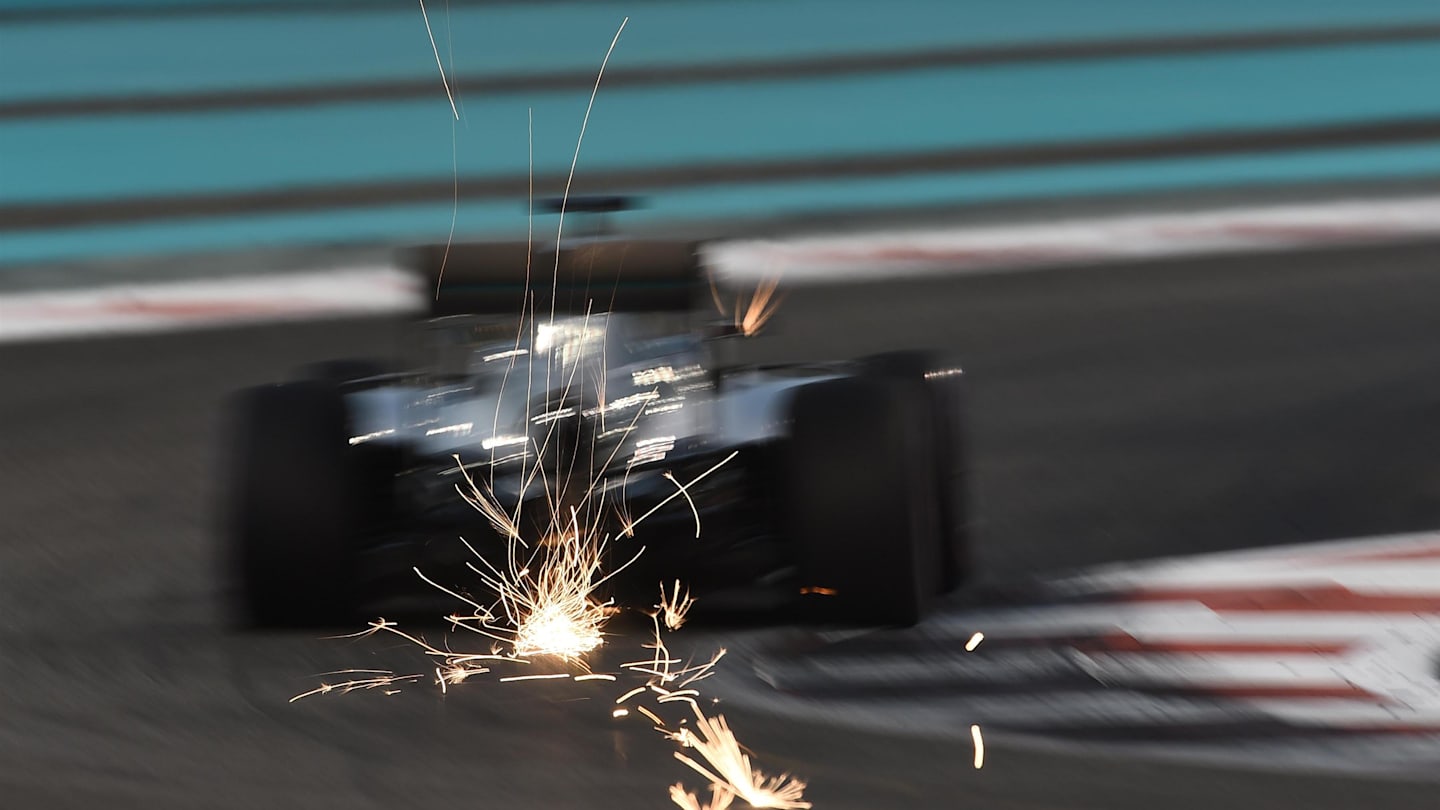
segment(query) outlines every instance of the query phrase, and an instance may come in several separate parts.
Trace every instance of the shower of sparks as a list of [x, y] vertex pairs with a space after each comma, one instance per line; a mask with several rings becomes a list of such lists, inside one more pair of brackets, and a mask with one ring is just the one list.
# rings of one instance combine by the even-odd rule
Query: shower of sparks
[[[442, 585], [415, 568], [416, 575], [428, 585], [470, 607], [470, 612], [446, 616], [452, 630], [472, 633], [489, 642], [489, 653], [469, 653], [440, 648], [382, 618], [370, 623], [368, 629], [337, 638], [355, 638], [387, 632], [407, 640], [438, 662], [434, 669], [436, 683], [443, 689], [492, 672], [494, 665], [528, 666], [537, 658], [547, 657], [585, 669], [584, 656], [604, 643], [604, 627], [620, 608], [596, 597], [596, 590], [636, 560], [644, 549], [611, 570], [604, 570], [608, 540], [600, 525], [582, 526], [578, 509], [571, 508], [569, 522], [555, 530], [532, 549], [521, 540], [517, 517], [511, 518], [467, 472], [466, 479], [473, 486], [467, 500], [507, 537], [507, 560], [498, 566], [482, 555], [467, 541], [461, 540], [474, 557], [465, 564], [497, 598], [489, 605]], [[693, 699], [695, 693], [684, 691], [691, 683], [703, 679], [724, 653], [722, 649], [707, 663], [691, 666], [670, 655], [664, 642], [662, 628], [679, 629], [694, 600], [678, 580], [669, 591], [661, 587], [661, 601], [652, 615], [655, 640], [643, 647], [654, 651], [651, 658], [621, 665], [631, 675], [645, 676], [661, 702]], [[421, 680], [421, 674], [396, 674], [388, 671], [348, 670], [342, 674], [364, 675], [336, 683], [325, 683], [292, 699], [324, 694], [382, 688]], [[504, 676], [502, 682], [543, 678], [572, 678], [571, 673], [549, 673], [541, 675]], [[575, 679], [616, 681], [615, 675], [584, 673]], [[716, 465], [680, 488], [680, 492], [720, 466]], [[644, 517], [625, 526], [631, 531]]]
[[673, 802], [684, 810], [727, 810], [733, 803], [735, 795], [722, 787], [711, 785], [712, 794], [710, 801], [702, 804], [695, 795], [686, 791], [683, 784], [678, 783], [670, 787], [670, 796]]
[[[803, 799], [806, 782], [787, 774], [768, 776], [754, 767], [723, 716], [708, 717], [696, 706], [692, 706], [696, 723], [693, 730], [684, 730], [683, 747], [694, 751], [702, 762], [680, 751], [674, 753], [675, 758], [709, 780], [712, 791], [712, 806], [727, 807], [731, 802], [724, 800], [722, 793], [741, 800], [756, 808], [773, 808], [777, 810], [805, 810], [813, 805]], [[683, 787], [671, 787], [671, 797], [680, 807], [700, 807], [695, 795], [684, 792]], [[681, 796], [692, 804], [682, 803]]]
[[651, 659], [622, 663], [620, 668], [636, 673], [650, 676], [647, 685], [628, 692], [615, 702], [620, 703], [635, 695], [648, 690], [660, 694], [662, 698], [672, 694], [669, 685], [673, 684], [675, 690], [684, 690], [692, 684], [709, 677], [715, 666], [727, 652], [724, 648], [719, 649], [707, 662], [698, 665], [690, 664], [672, 655], [665, 643], [661, 617], [659, 612], [653, 615], [653, 641], [643, 647], [652, 651]]
[[[450, 616], [451, 624], [508, 645], [514, 657], [553, 656], [583, 666], [583, 656], [603, 644], [603, 626], [618, 608], [595, 597], [596, 590], [639, 556], [609, 572], [601, 572], [607, 540], [597, 520], [582, 527], [578, 508], [572, 507], [567, 519], [560, 507], [571, 481], [568, 469], [563, 480], [542, 481], [551, 505], [551, 526], [547, 537], [530, 554], [519, 529], [519, 505], [513, 515], [501, 508], [493, 492], [473, 479], [464, 464], [459, 465], [469, 489], [457, 487], [464, 499], [490, 522], [508, 543], [507, 564], [502, 568], [485, 559], [466, 543], [480, 565], [466, 564], [499, 599], [489, 610], [427, 579], [427, 583], [475, 608], [473, 616]], [[560, 206], [556, 240], [558, 246], [564, 233], [564, 215], [589, 121], [605, 70], [628, 20], [626, 16], [619, 25], [601, 63], [582, 121]], [[613, 457], [607, 460], [592, 480], [579, 506], [585, 507]], [[549, 323], [554, 324], [560, 253], [557, 249]], [[530, 205], [533, 209], [533, 113], [528, 116], [531, 174]], [[553, 421], [536, 455], [541, 459], [555, 434]], [[530, 295], [530, 257], [527, 249], [525, 297], [533, 302]], [[567, 396], [580, 364], [576, 364], [564, 386], [561, 401]], [[525, 482], [525, 486], [545, 470], [537, 463]], [[517, 335], [517, 350], [526, 325], [523, 312]], [[572, 447], [571, 467], [581, 453]], [[527, 231], [527, 246], [533, 239], [533, 225]], [[626, 523], [626, 534], [632, 533], [635, 521]], [[502, 613], [506, 622], [498, 625], [495, 618]], [[430, 39], [440, 65], [432, 32]], [[603, 502], [592, 511], [603, 513]], [[551, 368], [547, 366], [547, 385]]]
[[[525, 560], [512, 552], [508, 570], [502, 570], [477, 554], [478, 565], [466, 563], [499, 598], [499, 604], [491, 611], [477, 615], [472, 623], [462, 626], [510, 645], [513, 656], [520, 658], [548, 655], [574, 662], [603, 643], [603, 628], [613, 614], [611, 602], [598, 600], [593, 592], [609, 577], [601, 573], [605, 548], [604, 538], [583, 532], [574, 517], [565, 532], [548, 538]], [[486, 615], [499, 612], [506, 618], [506, 624], [497, 624]]]
[[756, 335], [772, 319], [784, 297], [777, 295], [779, 283], [778, 278], [768, 278], [760, 281], [757, 285], [754, 293], [745, 300], [743, 306], [737, 306], [735, 312], [735, 326], [741, 334], [748, 337]]
[[[438, 299], [458, 218], [458, 141], [455, 125], [461, 118], [452, 92], [449, 85], [444, 66], [442, 62], [423, 0], [419, 0], [422, 17], [447, 97], [452, 110], [451, 132], [452, 184], [452, 208], [449, 232], [436, 280], [435, 297]], [[447, 52], [451, 54], [452, 73], [453, 71], [453, 50], [450, 46], [450, 33], [449, 12], [447, 3], [446, 23]]]
[[621, 535], [632, 536], [635, 527], [675, 499], [682, 496], [689, 497], [688, 491], [690, 487], [704, 479], [739, 455], [738, 450], [731, 453], [719, 462], [698, 475], [687, 484], [681, 485], [677, 484], [677, 491], [664, 499], [640, 517], [632, 521], [628, 521], [622, 526]]
[[[569, 172], [562, 196], [558, 217], [556, 244], [560, 244], [563, 235], [564, 217], [581, 150], [588, 124], [605, 70], [617, 44], [629, 20], [628, 16], [623, 19], [614, 36], [601, 63], [582, 121]], [[552, 297], [550, 315], [553, 323], [555, 309], [560, 258], [557, 250], [552, 287]]]
[[484, 516], [501, 537], [509, 541], [523, 543], [518, 524], [518, 516], [507, 513], [499, 504], [492, 491], [485, 482], [477, 484], [466, 465], [462, 463], [458, 454], [455, 458], [458, 467], [469, 488], [456, 485], [456, 490], [469, 505]]
[[388, 688], [401, 683], [416, 681], [424, 676], [418, 674], [402, 675], [387, 671], [375, 670], [344, 670], [329, 674], [339, 675], [343, 674], [364, 675], [369, 677], [358, 677], [335, 683], [323, 682], [319, 687], [290, 698], [291, 703], [306, 697], [334, 692], [343, 694], [361, 690], [381, 690], [387, 694], [392, 694], [396, 691]]
[[[524, 491], [538, 479], [545, 494], [548, 530], [524, 540], [519, 504], [507, 511], [489, 481], [469, 471], [486, 465], [456, 462], [465, 484], [456, 487], [462, 498], [488, 521], [505, 543], [504, 560], [490, 560], [462, 539], [473, 558], [465, 564], [493, 598], [484, 600], [438, 583], [415, 568], [421, 580], [467, 607], [447, 617], [451, 630], [443, 644], [434, 644], [381, 617], [347, 639], [384, 633], [399, 637], [420, 650], [441, 693], [476, 678], [499, 683], [538, 681], [615, 683], [619, 694], [608, 707], [613, 719], [641, 716], [677, 748], [674, 759], [708, 781], [709, 799], [677, 782], [669, 788], [670, 799], [683, 810], [726, 810], [737, 805], [778, 810], [806, 810], [813, 805], [803, 797], [808, 783], [785, 772], [774, 776], [755, 767], [723, 715], [707, 715], [700, 705], [720, 702], [703, 695], [697, 685], [711, 676], [727, 650], [696, 660], [675, 656], [666, 644], [667, 634], [681, 629], [695, 600], [680, 581], [660, 585], [660, 599], [650, 612], [654, 636], [640, 647], [650, 653], [601, 673], [590, 672], [587, 655], [606, 643], [605, 625], [622, 608], [597, 596], [600, 587], [637, 560], [644, 546], [619, 565], [610, 565], [610, 540], [634, 537], [634, 528], [672, 501], [683, 496], [694, 516], [697, 538], [701, 516], [689, 489], [739, 455], [735, 451], [685, 484], [666, 474], [677, 490], [636, 520], [631, 520], [623, 502], [606, 507], [605, 475], [615, 456], [599, 461], [591, 445], [589, 487], [581, 477], [573, 488], [570, 477], [583, 448], [571, 448], [570, 470], [536, 463], [526, 471], [524, 458], [543, 459], [557, 431], [554, 419], [543, 438], [526, 439], [520, 455]], [[425, 682], [431, 674], [348, 668], [320, 676], [337, 678], [292, 698], [369, 690], [398, 695], [400, 686]], [[734, 299], [733, 330], [746, 337], [758, 334], [775, 315], [783, 299], [776, 277], [764, 279]], [[565, 211], [590, 115], [608, 62], [629, 19], [619, 25], [601, 63], [580, 130], [559, 211], [557, 245], [563, 233]], [[455, 120], [461, 119], [423, 2], [422, 16]], [[530, 285], [530, 260], [527, 255], [525, 293], [531, 327], [541, 330]], [[983, 768], [985, 752], [979, 725], [971, 725], [975, 769]], [[453, 638], [477, 641], [481, 652], [455, 651], [448, 644]], [[712, 277], [710, 290], [722, 317], [733, 316]], [[514, 349], [506, 354], [514, 365], [526, 327], [527, 313], [523, 310]], [[531, 204], [533, 209], [533, 113], [530, 117]], [[964, 646], [972, 653], [985, 637], [976, 631]], [[578, 363], [564, 382], [561, 401], [568, 397]], [[812, 586], [804, 592], [834, 595], [834, 590]], [[595, 381], [604, 402], [603, 375]], [[552, 296], [550, 318], [554, 324], [556, 302]], [[533, 223], [527, 231], [527, 244], [533, 242]], [[491, 473], [497, 460], [491, 447]], [[675, 704], [689, 704], [688, 714]]]
[[682, 585], [677, 579], [674, 583], [672, 591], [668, 594], [662, 584], [660, 603], [656, 606], [661, 620], [667, 629], [672, 631], [680, 629], [684, 625], [689, 609], [694, 605], [695, 599], [689, 595], [688, 588], [682, 594]]
[[733, 324], [737, 333], [750, 338], [757, 335], [775, 315], [784, 299], [779, 293], [779, 276], [768, 276], [758, 281], [752, 291], [739, 293], [733, 309], [727, 306], [713, 273], [708, 275], [709, 289], [712, 300], [721, 317], [733, 317]]

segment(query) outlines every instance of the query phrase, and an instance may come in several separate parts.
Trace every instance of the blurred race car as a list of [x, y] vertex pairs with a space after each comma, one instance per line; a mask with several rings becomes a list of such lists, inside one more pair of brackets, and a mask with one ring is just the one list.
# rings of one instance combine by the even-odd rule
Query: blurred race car
[[[481, 480], [506, 510], [532, 518], [521, 527], [532, 542], [541, 539], [555, 509], [592, 508], [602, 499], [618, 508], [605, 519], [619, 554], [628, 558], [638, 542], [646, 551], [611, 586], [618, 599], [653, 599], [657, 583], [678, 578], [700, 595], [759, 594], [758, 604], [799, 606], [801, 613], [824, 621], [909, 624], [919, 620], [935, 597], [958, 586], [967, 574], [960, 429], [961, 375], [929, 352], [914, 351], [809, 365], [757, 366], [727, 360], [741, 335], [717, 326], [697, 244], [604, 238], [534, 252], [523, 242], [421, 248], [416, 264], [432, 285], [445, 266], [443, 281], [425, 316], [414, 321], [397, 364], [345, 359], [306, 368], [294, 380], [242, 391], [232, 400], [225, 511], [239, 608], [246, 622], [263, 626], [328, 624], [353, 620], [378, 600], [423, 587], [411, 567], [456, 590], [474, 586], [461, 536], [480, 552], [503, 560], [504, 538], [456, 489]], [[712, 467], [710, 472], [637, 526], [629, 539], [618, 515], [641, 516]]]

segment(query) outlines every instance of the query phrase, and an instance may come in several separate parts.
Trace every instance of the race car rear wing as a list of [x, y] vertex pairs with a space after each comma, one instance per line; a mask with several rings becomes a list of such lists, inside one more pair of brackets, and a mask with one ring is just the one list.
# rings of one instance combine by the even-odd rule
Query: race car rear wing
[[587, 312], [658, 311], [680, 312], [694, 309], [705, 290], [697, 242], [616, 239], [587, 242], [557, 249], [552, 245], [505, 242], [423, 246], [414, 250], [414, 267], [429, 282], [425, 293], [431, 317], [473, 314], [519, 316], [522, 312], [549, 313], [553, 296], [555, 314], [583, 314]]

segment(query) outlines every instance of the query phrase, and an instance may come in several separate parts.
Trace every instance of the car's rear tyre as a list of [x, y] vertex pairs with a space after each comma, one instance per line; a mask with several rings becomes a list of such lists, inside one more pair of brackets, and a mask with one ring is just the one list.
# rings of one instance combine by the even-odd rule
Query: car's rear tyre
[[317, 380], [342, 385], [353, 381], [382, 375], [392, 370], [387, 364], [377, 359], [369, 358], [344, 358], [316, 362], [303, 366], [297, 370], [294, 376], [295, 380]]
[[296, 627], [337, 624], [355, 620], [355, 542], [365, 505], [357, 472], [347, 461], [348, 435], [345, 403], [336, 385], [323, 381], [303, 381], [253, 388], [239, 394], [234, 403], [226, 527], [232, 547], [239, 621], [258, 627]]
[[936, 353], [923, 351], [894, 351], [865, 358], [861, 363], [866, 373], [885, 379], [897, 380], [920, 391], [928, 409], [935, 449], [933, 453], [935, 494], [940, 507], [940, 556], [942, 593], [950, 593], [970, 578], [971, 563], [965, 476], [964, 407], [964, 377], [958, 368], [946, 363]]
[[940, 547], [938, 506], [931, 478], [934, 445], [926, 402], [914, 388], [874, 376], [861, 376], [818, 382], [798, 389], [792, 403], [793, 432], [786, 452], [785, 521], [797, 553], [803, 614], [824, 621], [910, 625], [920, 621], [940, 588]]

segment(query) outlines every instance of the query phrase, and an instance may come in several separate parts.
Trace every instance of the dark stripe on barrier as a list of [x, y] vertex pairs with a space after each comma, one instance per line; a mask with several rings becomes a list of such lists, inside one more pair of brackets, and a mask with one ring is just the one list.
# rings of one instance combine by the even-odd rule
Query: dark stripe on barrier
[[[606, 88], [615, 89], [696, 84], [826, 78], [839, 76], [1060, 61], [1076, 61], [1149, 56], [1174, 56], [1366, 44], [1401, 43], [1440, 39], [1440, 22], [1414, 25], [1081, 41], [1044, 42], [994, 46], [941, 48], [865, 54], [845, 54], [708, 64], [661, 65], [610, 69], [605, 76]], [[85, 116], [187, 113], [258, 108], [277, 108], [408, 100], [439, 96], [438, 76], [278, 87], [215, 88], [173, 93], [28, 99], [0, 103], [0, 120]], [[451, 76], [451, 90], [462, 95], [489, 96], [587, 90], [596, 80], [593, 68], [525, 74]]]
[[[124, 2], [60, 5], [39, 4], [26, 8], [0, 9], [0, 24], [36, 24], [101, 20], [183, 18], [224, 16], [297, 15], [331, 13], [390, 13], [404, 9], [405, 3], [394, 0], [240, 0], [204, 0], [191, 4], [141, 2]], [[555, 4], [579, 2], [583, 0], [438, 0], [434, 5], [451, 8], [535, 5], [542, 2]], [[658, 0], [640, 0], [644, 2], [654, 2]]]
[[[575, 193], [624, 193], [719, 186], [882, 177], [910, 174], [998, 170], [1122, 161], [1206, 157], [1269, 152], [1440, 141], [1440, 118], [1421, 118], [1357, 124], [1205, 133], [1156, 138], [1132, 138], [1032, 146], [1009, 146], [697, 164], [643, 168], [588, 169]], [[8, 232], [198, 218], [382, 207], [449, 202], [457, 192], [460, 200], [524, 200], [533, 183], [527, 174], [482, 177], [436, 178], [288, 188], [62, 202], [20, 202], [0, 205], [0, 232]], [[534, 177], [533, 188], [541, 197], [560, 193], [566, 186], [568, 175], [556, 173]]]

